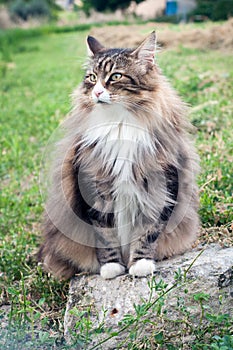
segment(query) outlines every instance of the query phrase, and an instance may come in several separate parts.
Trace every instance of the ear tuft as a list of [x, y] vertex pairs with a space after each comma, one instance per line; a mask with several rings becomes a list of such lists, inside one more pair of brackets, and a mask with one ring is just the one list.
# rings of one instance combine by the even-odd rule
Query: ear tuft
[[99, 52], [100, 51], [104, 49], [104, 46], [101, 44], [100, 44], [98, 40], [91, 36], [88, 36], [87, 38], [87, 42], [88, 52], [90, 56], [92, 56]]
[[156, 46], [156, 35], [154, 30], [139, 46], [136, 50], [133, 51], [132, 55], [139, 57], [137, 58], [151, 65], [155, 64], [154, 63], [154, 57]]

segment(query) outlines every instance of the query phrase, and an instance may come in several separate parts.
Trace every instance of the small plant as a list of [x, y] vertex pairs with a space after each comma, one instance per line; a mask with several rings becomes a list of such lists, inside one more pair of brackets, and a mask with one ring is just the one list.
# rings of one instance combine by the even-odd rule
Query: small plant
[[26, 21], [29, 17], [41, 17], [41, 16], [45, 17], [49, 17], [51, 14], [49, 6], [46, 0], [33, 0], [29, 1], [21, 0], [15, 0], [11, 3], [10, 8], [10, 13], [14, 16], [18, 17]]
[[10, 6], [10, 12], [12, 16], [16, 16], [26, 21], [29, 15], [29, 8], [27, 3], [23, 0], [16, 0], [12, 2]]
[[233, 335], [226, 335], [222, 337], [218, 336], [214, 336], [213, 339], [213, 341], [210, 346], [210, 349], [215, 350], [232, 350], [233, 348]]
[[[211, 297], [208, 293], [200, 292], [192, 293], [193, 285], [193, 281], [187, 278], [187, 273], [191, 269], [192, 263], [189, 268], [183, 272], [177, 271], [174, 276], [174, 283], [168, 286], [162, 279], [158, 280], [153, 276], [149, 282], [148, 287], [150, 292], [147, 300], [143, 300], [138, 304], [134, 304], [134, 311], [129, 314], [125, 314], [122, 319], [114, 329], [107, 329], [104, 318], [98, 327], [94, 324], [92, 316], [93, 312], [91, 305], [81, 311], [75, 308], [70, 311], [77, 319], [75, 327], [71, 332], [73, 340], [73, 344], [78, 345], [91, 350], [105, 348], [110, 340], [113, 341], [116, 337], [118, 342], [114, 345], [116, 349], [122, 349], [126, 345], [128, 350], [149, 349], [166, 349], [175, 350], [179, 349], [206, 350], [214, 349], [223, 350], [230, 350], [232, 343], [232, 336], [233, 318], [230, 314], [212, 311], [211, 301]], [[169, 300], [177, 301], [172, 303], [172, 307]]]
[[197, 6], [190, 14], [190, 16], [201, 15], [205, 18], [208, 17], [208, 19], [215, 21], [224, 20], [228, 19], [233, 13], [233, 0], [197, 0]]

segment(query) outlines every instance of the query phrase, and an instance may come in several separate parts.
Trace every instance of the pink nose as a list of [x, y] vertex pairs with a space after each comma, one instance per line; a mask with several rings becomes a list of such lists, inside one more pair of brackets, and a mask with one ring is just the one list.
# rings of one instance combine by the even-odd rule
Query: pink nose
[[97, 98], [103, 93], [103, 90], [98, 90], [94, 91], [95, 94]]

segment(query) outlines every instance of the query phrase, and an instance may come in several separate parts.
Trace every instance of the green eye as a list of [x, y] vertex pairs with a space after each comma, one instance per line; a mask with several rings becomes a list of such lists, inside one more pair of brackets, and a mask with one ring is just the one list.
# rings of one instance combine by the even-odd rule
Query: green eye
[[90, 82], [95, 83], [97, 80], [97, 76], [93, 73], [89, 75], [89, 78]]
[[121, 79], [122, 78], [122, 74], [120, 73], [115, 73], [111, 75], [110, 80], [111, 81], [117, 81]]

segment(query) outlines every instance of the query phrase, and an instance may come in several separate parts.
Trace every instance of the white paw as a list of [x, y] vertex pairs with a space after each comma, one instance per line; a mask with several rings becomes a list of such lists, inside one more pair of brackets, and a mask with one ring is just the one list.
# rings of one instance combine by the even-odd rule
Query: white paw
[[142, 259], [140, 260], [139, 260], [134, 264], [130, 267], [129, 272], [130, 275], [137, 276], [142, 277], [140, 276], [145, 276], [151, 274], [156, 270], [156, 266], [154, 261], [149, 259]]
[[102, 278], [107, 279], [112, 279], [119, 275], [120, 275], [124, 274], [125, 270], [125, 267], [118, 263], [105, 263], [100, 269], [100, 274]]

